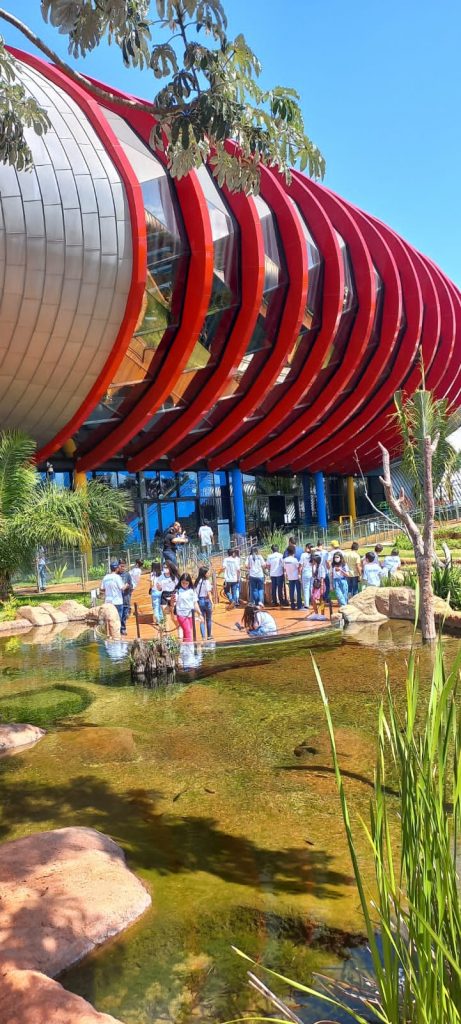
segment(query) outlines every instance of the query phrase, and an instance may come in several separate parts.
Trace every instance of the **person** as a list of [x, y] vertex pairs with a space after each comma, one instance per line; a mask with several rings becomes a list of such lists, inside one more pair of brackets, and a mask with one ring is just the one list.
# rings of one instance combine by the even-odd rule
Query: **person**
[[401, 561], [398, 549], [393, 548], [390, 555], [388, 554], [384, 556], [383, 563], [383, 567], [387, 572], [388, 577], [392, 576], [397, 572], [401, 565]]
[[283, 559], [278, 547], [276, 544], [271, 546], [271, 552], [268, 556], [266, 562], [266, 567], [268, 568], [271, 581], [271, 600], [273, 606], [282, 605], [283, 601], [284, 578]]
[[214, 540], [213, 532], [207, 520], [199, 527], [198, 533], [202, 549], [208, 557], [211, 555], [212, 547]]
[[152, 603], [154, 622], [159, 625], [164, 622], [164, 618], [161, 603], [162, 590], [161, 567], [160, 562], [155, 562], [153, 561], [151, 565], [151, 582], [150, 591]]
[[364, 560], [363, 571], [363, 583], [367, 586], [380, 586], [382, 576], [387, 574], [380, 565], [375, 552], [366, 552]]
[[253, 547], [247, 560], [247, 565], [249, 580], [249, 602], [257, 606], [264, 604], [264, 571], [265, 563], [264, 558], [260, 555], [257, 547]]
[[245, 607], [242, 620], [244, 628], [247, 630], [249, 636], [267, 635], [277, 633], [277, 628], [276, 623], [273, 617], [269, 613], [250, 603]]
[[125, 585], [119, 573], [119, 562], [112, 562], [110, 565], [110, 572], [103, 577], [100, 588], [104, 595], [104, 599], [105, 603], [114, 605], [117, 609], [120, 619], [122, 624], [123, 604], [123, 596]]
[[49, 460], [46, 464], [46, 476], [47, 482], [51, 484], [54, 483], [55, 479], [55, 473], [54, 468], [51, 462]]
[[[295, 544], [289, 544], [288, 549], [288, 555], [283, 560], [284, 567], [288, 583], [289, 590], [290, 604], [292, 610], [298, 610], [302, 608], [301, 593], [301, 584], [299, 576], [300, 570], [300, 564], [295, 552], [296, 552]], [[295, 603], [295, 595], [296, 597], [296, 606]]]
[[315, 553], [312, 557], [311, 603], [315, 614], [323, 614], [324, 610], [324, 603], [326, 591], [325, 583], [326, 579], [326, 569], [320, 553]]
[[193, 642], [193, 613], [195, 613], [200, 621], [202, 621], [202, 615], [198, 603], [192, 579], [189, 573], [182, 573], [179, 579], [179, 584], [174, 593], [172, 605], [172, 614], [178, 625], [182, 630], [183, 636], [183, 640], [187, 643]]
[[324, 568], [324, 596], [328, 600], [330, 585], [328, 569], [329, 553], [319, 537], [314, 553], [320, 555], [323, 568]]
[[312, 544], [308, 543], [305, 546], [305, 551], [302, 553], [300, 561], [301, 577], [301, 584], [304, 608], [308, 608], [310, 605], [310, 595], [312, 576]]
[[122, 600], [121, 627], [120, 631], [122, 636], [126, 635], [127, 632], [126, 625], [131, 612], [131, 597], [134, 588], [130, 571], [128, 571], [126, 562], [122, 559], [118, 562], [118, 572], [124, 585]]
[[289, 536], [287, 547], [284, 552], [283, 557], [284, 558], [288, 557], [290, 545], [295, 548], [295, 556], [299, 562], [300, 559], [303, 552], [301, 547], [297, 544], [294, 536]]
[[142, 573], [143, 563], [143, 559], [136, 559], [134, 567], [130, 571], [131, 580], [132, 584], [132, 589], [135, 590], [138, 585]]
[[[382, 566], [381, 557], [383, 550], [383, 544], [376, 544], [373, 552], [369, 552], [372, 556], [372, 560], [376, 562]], [[363, 567], [365, 564], [365, 560], [367, 559], [367, 555], [365, 555], [363, 561]]]
[[238, 553], [233, 549], [229, 547], [227, 557], [223, 560], [224, 582], [224, 589], [229, 602], [229, 607], [233, 608], [238, 606], [239, 602], [240, 561]]
[[344, 553], [340, 547], [338, 540], [331, 540], [331, 546], [327, 553], [327, 558], [330, 568], [332, 563], [333, 557], [335, 552], [339, 552], [343, 557]]
[[200, 623], [200, 627], [202, 639], [205, 639], [205, 622], [206, 626], [207, 639], [212, 639], [212, 612], [213, 608], [212, 593], [212, 583], [209, 577], [209, 570], [207, 566], [200, 566], [197, 578], [195, 582], [195, 591], [199, 607], [204, 621]]
[[335, 590], [338, 600], [339, 605], [344, 607], [348, 602], [348, 578], [350, 571], [343, 555], [338, 549], [333, 554], [331, 565], [331, 583]]
[[180, 523], [176, 521], [168, 529], [164, 535], [162, 558], [166, 561], [177, 563], [177, 545], [188, 543], [188, 539], [186, 535], [182, 530]]
[[37, 559], [38, 588], [39, 593], [46, 590], [46, 575], [49, 571], [44, 554], [45, 553], [40, 552]]
[[161, 587], [161, 608], [163, 613], [170, 612], [171, 614], [174, 593], [179, 582], [179, 571], [175, 563], [170, 561], [165, 561], [163, 566], [161, 575], [158, 580]]
[[358, 551], [359, 547], [358, 542], [352, 542], [350, 551], [346, 551], [344, 555], [346, 563], [350, 571], [347, 581], [348, 585], [348, 594], [349, 598], [358, 594], [359, 582], [362, 572], [362, 562]]

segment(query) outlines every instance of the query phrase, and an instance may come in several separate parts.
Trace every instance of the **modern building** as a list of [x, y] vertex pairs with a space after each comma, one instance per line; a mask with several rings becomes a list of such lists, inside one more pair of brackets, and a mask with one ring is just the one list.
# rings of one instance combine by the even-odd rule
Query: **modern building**
[[296, 475], [297, 515], [325, 524], [327, 512], [355, 511], [354, 473], [373, 475], [380, 463], [379, 440], [398, 454], [398, 439], [391, 417], [394, 393], [401, 387], [410, 392], [419, 384], [422, 357], [428, 386], [457, 408], [461, 392], [461, 293], [431, 261], [382, 223], [296, 171], [289, 184], [273, 170], [262, 169], [260, 195], [252, 198], [220, 188], [205, 167], [176, 182], [170, 178], [163, 157], [148, 148], [152, 118], [134, 106], [100, 101], [53, 66], [30, 54], [14, 51], [26, 91], [37, 98], [50, 115], [51, 129], [43, 137], [28, 132], [35, 168], [25, 173], [0, 164], [0, 425], [21, 428], [38, 440], [40, 464], [52, 458], [55, 471], [110, 474], [121, 485], [135, 485], [144, 531], [151, 536], [174, 518], [225, 517], [238, 532], [244, 528], [243, 474], [251, 491], [266, 474]]

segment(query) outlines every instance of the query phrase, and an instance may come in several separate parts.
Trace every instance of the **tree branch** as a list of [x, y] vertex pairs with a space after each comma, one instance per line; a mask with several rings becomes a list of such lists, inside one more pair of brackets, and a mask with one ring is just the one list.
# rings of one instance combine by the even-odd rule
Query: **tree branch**
[[390, 455], [388, 449], [378, 441], [382, 453], [383, 475], [380, 480], [384, 489], [387, 502], [392, 511], [404, 525], [411, 539], [415, 549], [415, 555], [417, 551], [422, 555], [424, 553], [423, 540], [421, 533], [418, 526], [403, 505], [405, 495], [402, 487], [399, 498], [396, 498], [394, 494], [390, 469]]
[[408, 532], [405, 527], [396, 522], [382, 510], [378, 508], [370, 498], [365, 477], [360, 463], [357, 450], [355, 450], [354, 455], [359, 471], [364, 489], [365, 497], [368, 502], [373, 509], [380, 517], [384, 518], [395, 528], [408, 535]]
[[122, 107], [146, 112], [157, 119], [170, 118], [185, 109], [185, 105], [180, 103], [173, 109], [159, 107], [149, 102], [117, 95], [95, 84], [83, 75], [76, 71], [64, 61], [25, 24], [5, 9], [0, 8], [0, 18], [10, 24], [19, 31], [38, 49], [46, 56], [61, 70], [70, 78], [88, 92], [100, 100], [113, 102]]

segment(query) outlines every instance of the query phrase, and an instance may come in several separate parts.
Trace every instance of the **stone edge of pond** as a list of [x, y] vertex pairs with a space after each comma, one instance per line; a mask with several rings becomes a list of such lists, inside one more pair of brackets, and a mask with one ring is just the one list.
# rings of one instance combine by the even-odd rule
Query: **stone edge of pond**
[[46, 730], [38, 726], [27, 723], [5, 723], [0, 725], [0, 755], [31, 746], [41, 740], [46, 734]]
[[35, 834], [0, 845], [0, 894], [3, 916], [3, 949], [0, 982], [0, 1018], [6, 1024], [57, 1024], [65, 1011], [73, 1024], [112, 1024], [115, 1018], [97, 1012], [89, 1003], [67, 991], [57, 982], [51, 980], [109, 939], [119, 934], [142, 915], [151, 904], [151, 896], [141, 880], [127, 866], [123, 850], [109, 837], [93, 829], [82, 827], [70, 827]]

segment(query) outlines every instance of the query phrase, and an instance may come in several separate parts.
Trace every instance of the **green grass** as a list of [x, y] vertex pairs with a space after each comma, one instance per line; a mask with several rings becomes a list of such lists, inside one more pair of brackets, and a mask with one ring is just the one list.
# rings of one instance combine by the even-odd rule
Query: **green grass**
[[62, 719], [83, 712], [93, 700], [87, 689], [75, 686], [65, 685], [58, 685], [23, 693], [23, 692], [0, 698], [0, 721], [7, 723], [28, 723], [42, 727], [47, 727]]
[[15, 595], [15, 600], [18, 605], [30, 605], [34, 606], [46, 603], [50, 603], [58, 605], [67, 600], [74, 600], [86, 607], [90, 607], [91, 600], [89, 594], [78, 592], [58, 593], [45, 591], [45, 593], [37, 593], [21, 595]]

